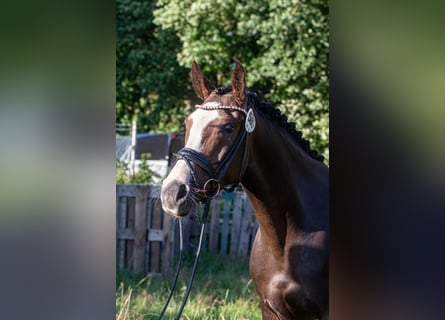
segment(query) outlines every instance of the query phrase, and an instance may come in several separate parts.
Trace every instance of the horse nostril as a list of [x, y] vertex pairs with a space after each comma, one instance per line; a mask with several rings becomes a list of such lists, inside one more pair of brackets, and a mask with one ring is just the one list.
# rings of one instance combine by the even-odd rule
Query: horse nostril
[[176, 201], [178, 201], [183, 198], [187, 196], [187, 189], [185, 184], [181, 184], [179, 187], [176, 199]]

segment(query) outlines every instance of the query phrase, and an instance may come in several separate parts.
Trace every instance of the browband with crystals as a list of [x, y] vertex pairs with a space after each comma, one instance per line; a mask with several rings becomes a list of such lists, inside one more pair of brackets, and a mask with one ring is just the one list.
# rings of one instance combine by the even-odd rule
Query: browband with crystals
[[209, 102], [202, 105], [195, 105], [195, 108], [198, 108], [206, 110], [216, 110], [220, 109], [229, 110], [234, 110], [239, 111], [243, 113], [247, 116], [247, 111], [242, 108], [235, 106], [228, 106], [222, 105], [216, 102]]

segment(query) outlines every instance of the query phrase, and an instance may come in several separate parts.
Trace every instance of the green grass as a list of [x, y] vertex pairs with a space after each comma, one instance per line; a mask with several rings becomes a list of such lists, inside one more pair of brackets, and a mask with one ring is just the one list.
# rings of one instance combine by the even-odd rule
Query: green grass
[[[253, 320], [261, 318], [259, 299], [253, 287], [248, 270], [248, 259], [232, 258], [208, 254], [204, 254], [200, 259], [191, 294], [180, 319], [230, 319], [239, 320], [246, 319]], [[175, 274], [164, 277], [151, 277], [135, 276], [126, 272], [122, 272], [117, 274], [116, 295], [116, 320], [136, 320], [157, 319], [160, 312], [166, 300]], [[194, 256], [184, 258], [183, 270], [179, 279], [176, 291], [163, 318], [173, 320], [180, 307], [190, 275]]]

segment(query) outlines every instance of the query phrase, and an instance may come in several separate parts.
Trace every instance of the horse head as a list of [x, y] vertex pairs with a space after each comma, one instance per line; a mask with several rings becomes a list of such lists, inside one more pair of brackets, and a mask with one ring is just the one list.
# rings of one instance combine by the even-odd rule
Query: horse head
[[197, 202], [216, 196], [221, 189], [230, 184], [238, 184], [246, 168], [248, 155], [247, 144], [248, 133], [253, 131], [254, 125], [253, 113], [249, 112], [248, 98], [246, 94], [245, 73], [243, 66], [237, 61], [233, 72], [230, 86], [219, 88], [215, 88], [203, 74], [196, 62], [193, 62], [190, 75], [195, 92], [204, 102], [200, 105], [196, 105], [196, 109], [185, 119], [185, 147], [177, 153], [178, 161], [163, 182], [161, 193], [162, 206], [165, 212], [178, 217], [186, 216]]

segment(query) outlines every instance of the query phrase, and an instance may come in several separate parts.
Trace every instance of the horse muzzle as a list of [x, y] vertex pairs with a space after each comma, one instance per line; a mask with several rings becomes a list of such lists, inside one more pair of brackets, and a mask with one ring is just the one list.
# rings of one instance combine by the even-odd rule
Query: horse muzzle
[[161, 193], [161, 199], [163, 210], [167, 213], [174, 216], [179, 217], [183, 217], [187, 215], [191, 210], [195, 202], [194, 202], [190, 193], [190, 187], [178, 180], [173, 180], [162, 186]]

